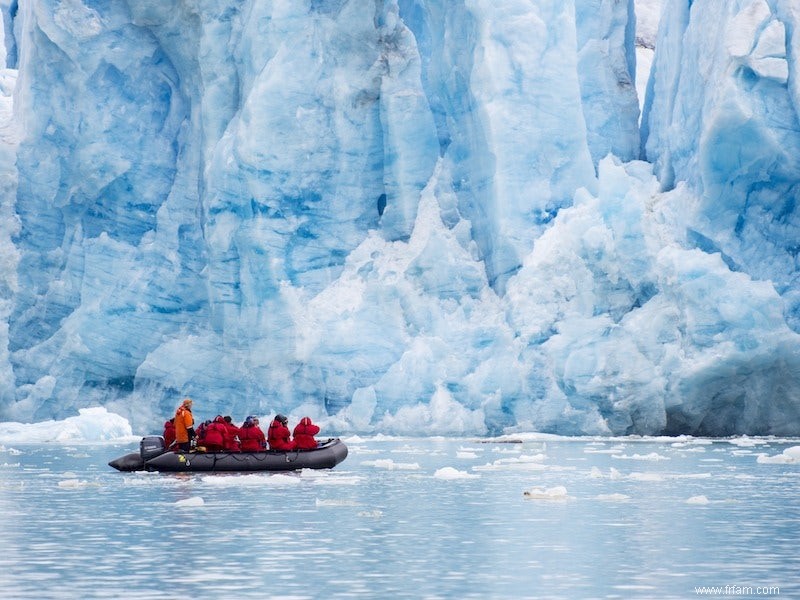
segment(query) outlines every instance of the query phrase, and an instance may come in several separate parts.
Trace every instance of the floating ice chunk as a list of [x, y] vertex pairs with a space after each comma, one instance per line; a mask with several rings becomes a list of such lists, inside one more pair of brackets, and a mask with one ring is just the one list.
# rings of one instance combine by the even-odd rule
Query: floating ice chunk
[[315, 477], [310, 479], [314, 485], [335, 486], [344, 486], [357, 485], [362, 481], [362, 477], [356, 476], [343, 476], [339, 475], [339, 476], [327, 478], [321, 478]]
[[318, 497], [315, 501], [315, 507], [339, 507], [356, 506], [360, 504], [352, 500], [338, 499], [318, 499]]
[[537, 454], [535, 455], [525, 455], [514, 457], [499, 459], [491, 463], [481, 466], [474, 467], [475, 470], [494, 470], [506, 468], [529, 470], [544, 470], [548, 468], [546, 465], [542, 464], [546, 457], [544, 454]]
[[89, 486], [91, 484], [85, 480], [73, 479], [67, 479], [58, 482], [58, 487], [64, 489], [75, 489]]
[[612, 447], [606, 448], [588, 448], [584, 449], [584, 453], [593, 454], [616, 454], [624, 450], [624, 445], [617, 445]]
[[79, 415], [67, 418], [61, 421], [49, 421], [26, 424], [14, 422], [8, 422], [0, 423], [0, 439], [7, 443], [65, 443], [140, 440], [133, 436], [130, 424], [124, 417], [110, 412], [104, 407], [79, 409]]
[[478, 454], [472, 451], [457, 451], [456, 456], [457, 458], [464, 459], [472, 459], [477, 458]]
[[371, 511], [360, 511], [358, 514], [359, 517], [374, 518], [378, 518], [382, 517], [383, 513], [381, 510], [373, 510]]
[[747, 436], [743, 436], [728, 440], [728, 443], [740, 447], [753, 447], [758, 445], [762, 445], [768, 443], [767, 440], [751, 438]]
[[500, 464], [505, 463], [509, 464], [532, 463], [541, 463], [547, 458], [545, 454], [540, 453], [533, 455], [522, 455], [517, 457], [500, 459], [494, 462]]
[[608, 472], [608, 478], [614, 481], [619, 481], [619, 480], [624, 478], [625, 476], [614, 468], [615, 467], [611, 467]]
[[661, 482], [665, 480], [665, 477], [662, 475], [657, 473], [639, 472], [634, 472], [629, 474], [628, 478], [633, 481], [652, 482]]
[[612, 480], [620, 480], [625, 477], [616, 469], [612, 467], [609, 471], [608, 475], [603, 474], [603, 472], [597, 467], [592, 467], [590, 474], [590, 478], [605, 478], [607, 477]]
[[596, 496], [596, 500], [615, 502], [625, 502], [629, 500], [630, 496], [624, 494], [618, 493], [614, 493], [610, 494], [603, 494]]
[[533, 488], [524, 492], [523, 496], [527, 499], [560, 500], [566, 500], [571, 498], [568, 494], [567, 489], [563, 486], [556, 486], [549, 488]]
[[693, 496], [687, 499], [686, 502], [687, 504], [702, 505], [706, 505], [710, 503], [709, 499], [704, 495], [696, 495], [698, 496]]
[[202, 497], [196, 496], [176, 501], [175, 506], [183, 508], [187, 508], [202, 507], [205, 503]]
[[397, 463], [390, 459], [379, 459], [374, 461], [366, 461], [362, 462], [362, 466], [369, 466], [389, 470], [419, 470], [420, 468], [419, 463]]
[[659, 454], [655, 452], [643, 455], [642, 454], [624, 455], [620, 455], [616, 454], [612, 455], [612, 458], [617, 459], [633, 460], [646, 461], [653, 461], [670, 460], [670, 458]]
[[793, 464], [800, 463], [800, 446], [794, 446], [784, 450], [782, 454], [770, 456], [762, 453], [758, 455], [757, 462], [761, 464]]
[[471, 479], [479, 477], [477, 474], [473, 474], [450, 467], [444, 467], [437, 470], [434, 474], [434, 478], [446, 480]]

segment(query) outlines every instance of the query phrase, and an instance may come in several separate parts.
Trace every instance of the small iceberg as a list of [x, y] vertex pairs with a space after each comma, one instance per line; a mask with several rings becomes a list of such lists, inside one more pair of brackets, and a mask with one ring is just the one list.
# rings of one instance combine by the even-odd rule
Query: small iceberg
[[614, 493], [610, 494], [603, 494], [596, 496], [596, 500], [611, 502], [627, 502], [630, 498], [630, 496], [624, 494], [618, 493]]
[[700, 505], [706, 505], [710, 503], [709, 499], [704, 495], [696, 495], [698, 496], [693, 496], [687, 499], [686, 502], [687, 504]]
[[472, 479], [480, 477], [476, 474], [473, 474], [450, 467], [444, 467], [435, 471], [433, 477], [438, 479], [447, 480]]
[[183, 508], [189, 508], [202, 507], [205, 503], [202, 497], [191, 497], [189, 498], [180, 500], [175, 502], [175, 506]]
[[524, 492], [523, 496], [527, 499], [556, 500], [565, 500], [570, 499], [567, 490], [564, 486], [557, 486], [545, 489], [541, 488], [533, 488]]
[[380, 459], [373, 461], [366, 461], [362, 462], [362, 466], [369, 466], [389, 470], [419, 470], [420, 468], [419, 463], [406, 463], [396, 462], [391, 459]]
[[770, 456], [763, 454], [759, 454], [756, 461], [760, 464], [795, 464], [800, 463], [800, 446], [792, 446], [792, 447], [785, 449], [782, 454]]

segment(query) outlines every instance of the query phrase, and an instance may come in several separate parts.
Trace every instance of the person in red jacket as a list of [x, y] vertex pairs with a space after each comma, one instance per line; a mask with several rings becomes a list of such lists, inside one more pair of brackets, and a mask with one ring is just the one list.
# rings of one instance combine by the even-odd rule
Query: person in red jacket
[[315, 449], [318, 445], [314, 436], [320, 432], [320, 427], [314, 424], [309, 417], [303, 417], [294, 429], [293, 434], [294, 443], [297, 449]]
[[175, 431], [174, 418], [171, 418], [164, 423], [164, 430], [163, 435], [165, 443], [166, 448], [169, 449], [175, 441]]
[[266, 439], [264, 433], [260, 428], [258, 418], [253, 416], [248, 416], [239, 430], [240, 447], [242, 452], [256, 452], [266, 450]]
[[224, 416], [226, 431], [224, 438], [224, 451], [237, 452], [240, 450], [240, 446], [238, 438], [239, 432], [239, 428], [234, 425], [230, 416]]
[[290, 436], [290, 432], [287, 425], [289, 420], [283, 414], [278, 414], [269, 426], [267, 437], [268, 445], [271, 450], [291, 451], [295, 449], [295, 445]]
[[206, 427], [203, 441], [203, 445], [208, 452], [218, 452], [223, 450], [224, 448], [225, 435], [227, 434], [227, 428], [224, 419], [221, 415], [217, 415], [213, 421]]

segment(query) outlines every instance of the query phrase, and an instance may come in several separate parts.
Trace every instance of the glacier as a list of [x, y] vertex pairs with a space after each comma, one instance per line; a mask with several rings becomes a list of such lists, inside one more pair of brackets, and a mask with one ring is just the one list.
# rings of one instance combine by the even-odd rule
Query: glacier
[[[0, 88], [0, 420], [25, 422], [67, 418], [91, 407], [105, 407], [144, 433], [158, 426], [184, 396], [194, 397], [197, 415], [308, 414], [330, 431], [481, 435], [533, 431], [573, 435], [800, 435], [800, 283], [798, 279], [798, 64], [800, 11], [791, 0], [462, 0], [253, 0], [1, 1], [4, 38]], [[658, 14], [658, 26], [643, 27], [637, 16]]]

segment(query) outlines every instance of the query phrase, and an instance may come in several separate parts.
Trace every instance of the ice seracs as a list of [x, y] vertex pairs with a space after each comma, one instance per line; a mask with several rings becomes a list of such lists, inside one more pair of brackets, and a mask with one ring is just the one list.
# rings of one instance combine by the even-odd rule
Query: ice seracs
[[[178, 396], [200, 397], [206, 414], [299, 413], [334, 424], [339, 431], [481, 435], [530, 430], [571, 434], [799, 434], [800, 296], [796, 265], [798, 160], [797, 11], [790, 0], [681, 2], [424, 0], [370, 5], [354, 0], [283, 3], [219, 0], [198, 4], [39, 2], [2, 3], [7, 71], [0, 78], [0, 345], [0, 420], [21, 422], [73, 416], [79, 409], [101, 406], [125, 416], [137, 430], [153, 430]], [[644, 99], [638, 96], [637, 37], [652, 64]], [[636, 32], [636, 7], [648, 25]]]

